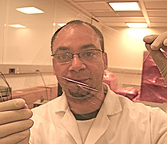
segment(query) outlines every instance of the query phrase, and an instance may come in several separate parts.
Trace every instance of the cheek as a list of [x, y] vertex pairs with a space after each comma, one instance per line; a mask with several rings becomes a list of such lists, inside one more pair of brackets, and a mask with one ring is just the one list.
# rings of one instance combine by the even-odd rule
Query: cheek
[[63, 68], [57, 67], [59, 66], [54, 66], [54, 74], [58, 77], [62, 77], [64, 74], [65, 72], [66, 74], [67, 70]]
[[54, 74], [56, 77], [60, 85], [63, 86], [64, 84], [63, 75], [64, 77], [66, 72], [67, 74], [67, 70], [65, 70], [65, 69], [58, 66], [54, 65]]
[[104, 70], [104, 65], [102, 61], [97, 61], [92, 65], [88, 67], [91, 69], [91, 70], [93, 77], [98, 80], [99, 79], [103, 76]]
[[103, 53], [103, 59], [104, 69], [105, 71], [108, 67], [108, 62], [107, 53]]
[[62, 77], [65, 72], [67, 72], [67, 71], [66, 67], [59, 65], [54, 62], [54, 59], [53, 61], [53, 74], [57, 76], [55, 77]]
[[93, 76], [96, 80], [97, 81], [101, 81], [103, 78], [105, 68], [106, 70], [107, 68], [107, 57], [104, 55], [103, 57], [99, 59], [91, 66], [90, 65], [92, 72]]

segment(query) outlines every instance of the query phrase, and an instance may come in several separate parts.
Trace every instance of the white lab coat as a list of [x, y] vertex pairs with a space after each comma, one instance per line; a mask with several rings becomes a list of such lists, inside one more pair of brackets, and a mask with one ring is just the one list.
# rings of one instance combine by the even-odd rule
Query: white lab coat
[[[167, 144], [167, 114], [163, 112], [159, 109], [154, 109], [150, 108], [138, 103], [134, 103], [125, 97], [117, 95], [109, 90], [102, 106], [91, 128], [84, 144]], [[78, 130], [77, 123], [73, 115], [69, 109], [64, 93], [62, 96], [55, 99], [42, 106], [38, 107], [33, 110], [33, 119], [35, 123], [31, 130], [31, 134], [30, 141], [31, 144], [83, 144]]]

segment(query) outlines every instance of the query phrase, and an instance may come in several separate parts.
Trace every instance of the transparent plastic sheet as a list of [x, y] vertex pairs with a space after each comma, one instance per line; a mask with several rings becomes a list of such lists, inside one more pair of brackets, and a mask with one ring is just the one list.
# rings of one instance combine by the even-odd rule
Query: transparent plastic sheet
[[103, 82], [105, 83], [109, 86], [111, 90], [116, 91], [118, 88], [118, 80], [114, 74], [113, 73], [106, 70], [104, 71]]
[[[143, 52], [140, 44], [142, 43], [144, 48], [144, 44], [143, 41], [139, 39], [124, 33], [120, 33], [120, 32], [110, 28], [103, 25], [97, 26], [101, 27], [104, 31], [108, 31], [108, 34], [104, 37], [111, 40], [111, 43], [106, 42], [108, 43], [105, 45], [110, 45], [111, 49], [105, 49], [108, 55], [109, 60], [110, 58], [108, 71], [112, 71], [112, 66], [115, 67], [118, 61], [118, 63], [120, 72], [117, 73], [118, 77], [108, 73], [109, 76], [107, 80], [111, 82], [112, 81], [118, 81], [125, 76], [128, 75], [126, 69], [128, 69], [128, 66], [131, 65], [131, 68], [136, 70], [135, 71], [132, 75], [128, 77], [129, 81], [129, 87], [125, 88], [119, 88], [119, 86], [116, 87], [118, 88], [114, 88], [117, 93], [127, 97], [132, 100], [137, 96], [139, 95], [139, 91], [132, 87], [136, 80], [135, 79], [138, 75], [139, 74], [138, 70], [142, 70], [141, 69], [143, 62], [143, 56], [142, 58]], [[63, 91], [66, 92], [70, 89], [73, 94], [80, 96], [87, 95], [87, 94], [91, 95], [96, 98], [94, 101], [87, 101], [87, 105], [82, 108], [89, 109], [96, 109], [97, 107], [97, 103], [100, 103], [104, 100], [97, 96], [99, 96], [99, 91], [98, 86], [96, 89], [96, 85], [88, 82], [83, 82], [79, 80], [76, 80], [76, 76], [75, 78], [70, 78], [62, 73], [61, 77], [59, 74], [59, 79], [63, 78], [61, 85], [67, 85], [63, 87]], [[63, 129], [58, 123], [61, 121], [57, 120], [53, 121], [47, 117], [48, 115], [47, 113], [44, 117], [41, 110], [40, 114], [39, 111], [34, 109], [34, 115], [37, 115], [38, 119], [45, 119], [45, 124], [50, 125], [52, 126], [50, 127], [55, 127], [55, 131], [51, 132], [55, 132], [60, 129], [63, 131]], [[76, 101], [76, 107], [79, 107], [79, 108], [74, 108], [74, 107], [70, 105], [66, 112], [70, 110], [80, 115], [80, 117], [85, 118], [89, 118], [89, 115], [86, 114], [79, 110], [81, 105], [84, 105], [85, 102], [83, 101], [79, 104], [77, 100]], [[121, 45], [122, 40], [117, 37], [123, 37], [125, 36], [126, 38], [126, 42], [128, 43], [134, 41], [135, 41], [135, 44], [132, 43], [133, 47], [130, 51], [127, 51], [127, 47], [125, 43]], [[130, 64], [130, 62], [134, 62], [136, 60], [135, 57], [138, 57], [139, 53], [138, 54], [140, 48], [141, 54], [141, 58], [140, 56], [141, 63], [135, 64], [134, 63]], [[59, 44], [59, 45], [63, 44], [70, 38], [64, 36], [64, 37]], [[114, 43], [114, 46], [112, 46], [112, 40], [117, 41], [117, 44]], [[144, 59], [144, 62], [149, 55], [148, 53]], [[77, 79], [81, 79], [86, 76], [84, 75]], [[132, 57], [130, 57], [127, 53], [131, 54], [133, 53]], [[79, 14], [75, 19], [80, 19]], [[92, 76], [96, 73], [90, 73], [92, 74], [87, 76]], [[52, 109], [51, 108], [48, 104], [48, 110]], [[110, 85], [111, 83], [108, 85], [111, 87], [114, 85]], [[70, 73], [67, 70], [66, 74]], [[97, 79], [101, 78], [99, 74], [99, 76]], [[112, 52], [115, 50], [117, 52]], [[116, 48], [113, 50], [112, 48]], [[125, 62], [127, 63], [129, 64], [125, 64]], [[150, 102], [152, 101], [150, 98]], [[71, 126], [67, 126], [68, 128]], [[147, 98], [143, 99], [146, 100]], [[117, 57], [114, 56], [117, 55]], [[87, 21], [90, 22], [92, 21]], [[88, 37], [90, 36], [89, 34]], [[113, 57], [113, 62], [112, 60]], [[124, 64], [121, 63], [123, 62]], [[56, 68], [58, 67], [53, 67]], [[74, 126], [73, 129], [75, 128]]]
[[[79, 14], [74, 18], [72, 20], [78, 19], [82, 20], [83, 19], [90, 23], [91, 23], [95, 25], [99, 28], [107, 33], [104, 37], [104, 41], [106, 37], [106, 39], [110, 39], [111, 43], [107, 42], [106, 44], [105, 42], [105, 47], [109, 47], [107, 45], [111, 45], [111, 49], [109, 48], [104, 50], [108, 53], [107, 54], [109, 59], [109, 67], [106, 72], [106, 77], [103, 78], [103, 81], [108, 84], [108, 86], [112, 89], [111, 87], [113, 87], [114, 91], [117, 93], [127, 97], [131, 99], [131, 100], [138, 95], [139, 90], [130, 85], [132, 84], [132, 85], [137, 82], [140, 83], [140, 82], [137, 81], [141, 79], [135, 80], [136, 76], [138, 76], [142, 66], [142, 61], [137, 64], [131, 63], [129, 62], [134, 61], [134, 59], [135, 55], [139, 55], [139, 51], [141, 56], [142, 54], [143, 48], [136, 46], [143, 44], [144, 48], [144, 44], [142, 40], [140, 39], [127, 34], [108, 27], [102, 24], [97, 23], [93, 21], [93, 23], [91, 19], [85, 20], [88, 19], [81, 14]], [[91, 86], [83, 82], [78, 81], [74, 79], [71, 79], [62, 75], [61, 77], [65, 80], [65, 83], [68, 82], [72, 84], [72, 85], [76, 85], [77, 88], [80, 88], [83, 93], [92, 93], [93, 95], [97, 95], [98, 91], [98, 90]], [[120, 87], [117, 83], [120, 79], [124, 77], [123, 75], [127, 73], [126, 70], [127, 68], [128, 70], [128, 66], [125, 61], [131, 65], [133, 71], [134, 68], [136, 72], [129, 77], [128, 75], [129, 83], [129, 87], [121, 88]], [[132, 42], [135, 41], [135, 45], [133, 42], [132, 44], [136, 48], [131, 48], [131, 50], [127, 51], [131, 56], [131, 53], [133, 53], [132, 57], [131, 57], [126, 56], [126, 51], [129, 47], [125, 44], [128, 43]], [[117, 73], [115, 74], [119, 76], [119, 80], [112, 72], [112, 67], [116, 68], [116, 65], [118, 65], [118, 69], [122, 70]], [[40, 57], [43, 50], [42, 49], [46, 49], [45, 47], [40, 50], [42, 51], [37, 54], [37, 55], [33, 62], [34, 63], [38, 63], [38, 57]], [[26, 85], [27, 83], [31, 83], [31, 82], [31, 78], [28, 78], [25, 84]], [[63, 37], [65, 38], [60, 42], [60, 44], [64, 42], [67, 38]], [[96, 107], [96, 104], [92, 102], [92, 107]], [[112, 44], [112, 41], [118, 41], [116, 45], [116, 43]], [[33, 79], [32, 77], [33, 82], [32, 83], [34, 83], [38, 80]], [[123, 39], [125, 36], [126, 40], [124, 41]], [[128, 60], [127, 61], [127, 57], [130, 59]], [[142, 57], [139, 58], [142, 60]], [[139, 60], [140, 59], [136, 60], [138, 62]], [[102, 100], [100, 99], [99, 99], [100, 102]], [[122, 39], [118, 38], [122, 37]], [[112, 57], [114, 57], [113, 61]], [[45, 56], [44, 56], [42, 57], [47, 57]], [[120, 43], [122, 42], [123, 44]], [[114, 55], [119, 55], [117, 56]], [[98, 96], [97, 99], [98, 100]]]
[[[139, 84], [141, 83], [140, 74], [141, 69], [142, 71], [143, 64], [149, 56], [149, 54], [145, 55], [143, 60], [143, 53], [145, 49], [143, 40], [136, 37], [115, 29], [113, 29], [107, 26], [97, 22], [79, 13], [74, 17], [66, 18], [66, 21], [78, 19], [86, 21], [96, 26], [103, 32], [105, 47], [105, 51], [108, 56], [108, 67], [106, 75], [108, 76], [108, 78], [104, 77], [104, 82], [106, 81], [110, 88], [114, 85], [114, 89], [117, 93], [127, 97], [132, 100], [137, 97], [137, 100], [149, 101], [160, 102], [166, 102], [164, 98], [159, 94], [155, 87], [159, 87], [156, 85], [152, 90], [151, 96], [147, 91], [147, 95], [140, 95], [140, 90], [133, 87], [136, 83]], [[51, 36], [46, 41], [46, 42], [37, 53], [32, 63], [32, 67], [30, 67], [30, 71], [32, 70], [33, 74], [28, 74], [23, 85], [23, 88], [39, 87], [43, 86], [46, 100], [52, 100], [47, 97], [46, 98], [47, 92], [45, 88], [50, 84], [55, 83], [57, 84], [57, 78], [52, 74], [45, 76], [42, 72], [42, 77], [40, 71], [35, 70], [42, 70], [42, 66], [39, 68], [34, 66], [38, 64], [49, 65], [48, 64], [52, 65], [52, 60], [50, 56], [51, 52], [50, 51], [50, 45], [49, 47]], [[79, 92], [86, 93], [90, 93], [95, 96], [98, 95], [98, 91], [95, 87], [91, 86], [86, 83], [78, 81], [74, 79], [70, 79], [62, 75], [65, 83], [69, 82], [69, 85], [73, 85], [73, 87], [77, 88]], [[34, 115], [38, 115], [39, 118], [44, 119], [50, 124], [56, 127], [58, 126], [47, 118], [43, 116], [43, 113], [38, 113], [34, 112]], [[61, 19], [59, 13], [55, 12], [56, 13], [55, 17], [55, 21]], [[151, 84], [153, 80], [152, 79], [156, 79], [157, 75], [153, 75], [149, 82]], [[90, 107], [96, 108], [96, 103], [92, 102]], [[128, 87], [124, 86], [123, 87], [123, 83], [127, 84], [127, 78], [128, 80]], [[55, 10], [60, 9], [59, 5], [56, 5]], [[58, 28], [57, 25], [53, 29], [53, 33]], [[102, 100], [100, 98], [96, 97], [97, 102]], [[145, 89], [150, 89], [146, 84]], [[153, 97], [153, 93], [157, 97], [156, 99]], [[162, 85], [162, 81], [157, 83]], [[68, 38], [64, 37], [64, 41]], [[160, 99], [162, 101], [155, 101]], [[79, 113], [81, 111], [75, 110]], [[60, 42], [63, 43], [63, 40]], [[83, 115], [84, 117], [87, 115]], [[131, 47], [128, 46], [131, 45]], [[31, 96], [34, 97], [34, 95]]]
[[[137, 89], [132, 86], [136, 83], [140, 84], [141, 79], [138, 78], [138, 77], [142, 68], [143, 63], [149, 55], [150, 54], [147, 54], [143, 61], [143, 51], [145, 50], [144, 43], [140, 38], [134, 36], [118, 30], [114, 29], [111, 28], [103, 24], [97, 22], [89, 18], [84, 16], [83, 14], [79, 13], [75, 17], [68, 19], [71, 20], [80, 19], [88, 22], [91, 23], [101, 30], [104, 34], [105, 52], [107, 53], [108, 57], [108, 78], [104, 77], [104, 82], [108, 84], [110, 88], [114, 85], [114, 91], [118, 94], [125, 96], [132, 100], [137, 97], [137, 100], [140, 100], [140, 89]], [[38, 70], [38, 67], [32, 67], [36, 65], [36, 64], [43, 63], [43, 65], [50, 63], [51, 66], [52, 64], [52, 60], [50, 56], [45, 54], [50, 52], [50, 47], [48, 47], [48, 43], [50, 43], [50, 41], [51, 37], [46, 40], [46, 45], [44, 44], [39, 51], [35, 57], [30, 68], [34, 74], [28, 75], [23, 86], [23, 88], [32, 87], [39, 87], [43, 86], [45, 92], [45, 81], [47, 81], [47, 84], [53, 82], [51, 81], [55, 81], [55, 83], [57, 83], [57, 79], [53, 80], [53, 76], [44, 77], [44, 82], [42, 77], [39, 73], [39, 72], [33, 70]], [[71, 83], [76, 84], [76, 87], [80, 87], [81, 91], [87, 91], [84, 93], [90, 92], [95, 95], [97, 95], [98, 91], [94, 88], [86, 84], [72, 79], [68, 79], [67, 77], [62, 76], [65, 80]], [[148, 94], [149, 98], [145, 95], [142, 96], [142, 100], [145, 101], [149, 101], [160, 102], [158, 101], [152, 100], [153, 97]], [[121, 85], [124, 81], [128, 81], [125, 78], [126, 76], [129, 82], [128, 87], [122, 87]], [[45, 97], [47, 94], [47, 90], [44, 95], [45, 100], [52, 100], [50, 99], [46, 99], [49, 97]], [[129, 75], [127, 71], [133, 71], [133, 74]], [[92, 102], [92, 107], [96, 107], [96, 104]], [[152, 93], [157, 96], [157, 92], [153, 91]], [[56, 14], [56, 18], [59, 19], [57, 12]], [[57, 26], [52, 29], [56, 30], [58, 28]], [[149, 88], [146, 85], [145, 89]], [[55, 9], [57, 9], [58, 5], [57, 5]], [[130, 43], [131, 47], [128, 47]], [[41, 62], [41, 57], [43, 58]], [[63, 43], [63, 40], [60, 42]], [[162, 100], [162, 96], [160, 99]], [[98, 100], [101, 101], [101, 99]], [[116, 73], [115, 71], [116, 68]], [[120, 83], [118, 82], [121, 81]]]
[[[0, 80], [3, 82], [0, 82], [4, 84], [1, 84], [0, 89], [0, 102], [2, 102], [7, 101], [12, 99], [12, 90], [4, 75], [0, 70]], [[2, 86], [3, 85], [5, 86]]]
[[[120, 78], [123, 77], [123, 74], [128, 72], [123, 72], [129, 67], [125, 65], [127, 64], [126, 63], [122, 63], [119, 61], [125, 61], [126, 57], [125, 55], [123, 59], [120, 59], [120, 57], [123, 57], [121, 50], [125, 52], [127, 48], [127, 46], [125, 46], [125, 48], [120, 47], [120, 42], [118, 42], [118, 45], [113, 44], [115, 45], [113, 46], [119, 49], [119, 50], [114, 49], [115, 52], [112, 52], [113, 47], [112, 45], [112, 41], [114, 41], [118, 38], [116, 37], [126, 37], [126, 41], [126, 42], [130, 41], [131, 43], [132, 39], [138, 43], [137, 45], [142, 43], [144, 46], [144, 43], [139, 39], [125, 33], [120, 32], [110, 28], [102, 24], [97, 23], [93, 23], [97, 26], [108, 33], [105, 36], [106, 38], [111, 40], [111, 43], [105, 44], [106, 45], [111, 45], [111, 49], [105, 49], [105, 51], [110, 51], [108, 52], [110, 53], [107, 52], [108, 56], [111, 60], [109, 62], [113, 61], [111, 65], [114, 64], [115, 66], [117, 59], [119, 62], [119, 69], [121, 69], [121, 72], [118, 72]], [[120, 88], [120, 85], [117, 84], [118, 78], [111, 72], [113, 71], [109, 69], [111, 68], [112, 70], [112, 66], [108, 66], [110, 67], [105, 72], [103, 79], [104, 82], [107, 83], [110, 88], [117, 93], [128, 97], [129, 97], [131, 100], [133, 95], [133, 99], [136, 95], [137, 96], [139, 90], [136, 90], [138, 89], [132, 87], [131, 84], [134, 80], [136, 75], [138, 75], [138, 69], [140, 72], [141, 67], [139, 62], [137, 66], [136, 63], [134, 68], [134, 64], [129, 64], [133, 67], [132, 70], [137, 68], [137, 72], [129, 79], [129, 87], [124, 88]], [[40, 81], [41, 77], [38, 77], [38, 80], [33, 77], [30, 76], [30, 77], [26, 79], [25, 85], [30, 84], [39, 85], [36, 83], [40, 83]], [[90, 90], [90, 89], [87, 84], [81, 83], [80, 83], [72, 79], [68, 79], [68, 78], [61, 76], [65, 79], [70, 82], [75, 83], [79, 86], [85, 87], [86, 88]], [[35, 64], [39, 63], [38, 59], [39, 59], [43, 53], [43, 55], [42, 57], [46, 57], [44, 54], [43, 50], [47, 48], [43, 47], [37, 55], [33, 62], [33, 65], [35, 62]], [[128, 51], [128, 53], [133, 53], [133, 56], [138, 54], [139, 51], [141, 54], [142, 49], [140, 46], [140, 48], [136, 47], [135, 49], [130, 49], [133, 51]], [[83, 19], [90, 23], [93, 21], [91, 19], [86, 20], [82, 14], [78, 14], [74, 19]], [[120, 53], [118, 55], [120, 56], [116, 57], [115, 58], [116, 53]], [[132, 61], [133, 58], [129, 58], [130, 60], [126, 62], [129, 63], [129, 61]], [[124, 43], [125, 41], [123, 40], [118, 40]], [[112, 60], [113, 55], [115, 57], [114, 60]], [[41, 84], [44, 85], [43, 81]], [[63, 43], [63, 40], [60, 42]]]
[[[152, 58], [150, 54], [148, 57], [149, 52], [148, 51], [144, 51], [143, 56], [144, 61], [143, 65], [142, 76], [141, 89], [140, 100], [144, 101], [160, 103], [166, 103], [167, 101], [167, 96], [166, 94], [167, 90], [167, 86], [164, 81], [163, 77], [162, 77], [160, 72]], [[164, 55], [166, 56], [166, 54], [164, 51]]]

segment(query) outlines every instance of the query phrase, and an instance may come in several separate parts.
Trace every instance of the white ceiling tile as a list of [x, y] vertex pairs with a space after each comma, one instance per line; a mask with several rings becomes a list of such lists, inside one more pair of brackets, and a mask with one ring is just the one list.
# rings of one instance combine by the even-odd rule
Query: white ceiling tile
[[157, 10], [153, 10], [155, 11], [148, 11], [148, 16], [153, 17], [165, 17], [166, 16], [167, 18], [167, 10], [161, 10], [163, 11]]
[[106, 12], [91, 12], [94, 16], [99, 17], [104, 17], [102, 16], [107, 17], [111, 17], [116, 16], [118, 15], [114, 12], [110, 11]]
[[104, 10], [111, 10], [110, 6], [108, 5], [104, 2], [84, 2], [82, 3], [78, 3], [80, 6], [86, 10], [91, 11]]
[[122, 22], [145, 22], [145, 19], [142, 17], [98, 17], [98, 19], [106, 23], [115, 22], [113, 23]]
[[[72, 1], [78, 6], [77, 8], [81, 10], [83, 9], [88, 12], [92, 16], [103, 23], [107, 23], [105, 24], [114, 27], [128, 27], [124, 24], [127, 22], [148, 22], [149, 26], [152, 27], [158, 27], [158, 23], [160, 27], [164, 26], [167, 27], [167, 25], [165, 25], [167, 21], [167, 0], [135, 0], [138, 1], [141, 7], [141, 11], [122, 11], [116, 12], [109, 6], [108, 2], [112, 1], [113, 2], [117, 2], [119, 1], [117, 0], [64, 0], [69, 2]], [[118, 0], [120, 1], [124, 2], [127, 1], [135, 1], [133, 0]]]
[[146, 9], [167, 9], [167, 1], [160, 1], [156, 0], [158, 1], [151, 1], [145, 2]]
[[162, 23], [156, 22], [158, 23], [151, 23], [151, 27], [164, 27], [164, 29], [167, 25], [167, 23]]
[[106, 23], [107, 26], [112, 27], [127, 27], [126, 23]]
[[118, 16], [125, 17], [143, 17], [143, 15], [141, 11], [137, 11], [129, 12], [131, 11], [126, 12], [128, 11], [124, 12], [120, 11], [121, 12], [116, 12]]
[[167, 22], [167, 17], [150, 17], [150, 22], [154, 23], [155, 22], [160, 23]]

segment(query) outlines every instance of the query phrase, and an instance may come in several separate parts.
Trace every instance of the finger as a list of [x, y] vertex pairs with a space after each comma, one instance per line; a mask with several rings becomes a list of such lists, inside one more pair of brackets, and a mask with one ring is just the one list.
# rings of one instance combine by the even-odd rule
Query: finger
[[150, 53], [152, 51], [150, 43], [145, 43], [146, 50], [147, 49]]
[[20, 109], [25, 107], [25, 100], [21, 99], [14, 99], [12, 100], [7, 101], [3, 102], [0, 102], [0, 112], [4, 111], [15, 110]]
[[150, 44], [159, 36], [157, 35], [147, 35], [149, 36], [145, 36], [143, 39], [144, 42], [148, 44]]
[[164, 46], [167, 46], [167, 38], [166, 38], [163, 43]]
[[149, 50], [150, 54], [152, 57], [154, 61], [160, 70], [160, 71], [164, 69], [165, 68], [167, 63], [167, 59], [166, 58], [160, 50], [151, 50], [151, 46], [148, 44], [146, 44], [146, 48]]
[[163, 41], [162, 48], [166, 53], [167, 51], [167, 38]]
[[167, 38], [163, 41], [162, 45], [162, 49], [166, 52], [167, 52]]
[[13, 134], [23, 131], [30, 129], [33, 125], [33, 121], [30, 119], [28, 120], [19, 121], [12, 123], [10, 123], [3, 125], [0, 126], [0, 138], [2, 138], [10, 135]]
[[164, 41], [167, 37], [167, 32], [164, 32], [164, 33], [158, 36], [152, 44], [151, 47], [151, 49], [156, 50], [161, 49], [159, 48], [163, 48], [163, 45]]
[[26, 103], [24, 107], [22, 108], [27, 109], [28, 109], [28, 105]]
[[0, 112], [0, 125], [5, 124], [11, 122], [23, 120], [31, 118], [33, 113], [32, 112], [31, 110], [27, 109], [23, 109], [19, 110], [11, 111]]
[[29, 144], [29, 140], [30, 136], [27, 136], [25, 139], [18, 143], [16, 144]]
[[[31, 131], [27, 130], [25, 131], [24, 131], [10, 135], [7, 137], [1, 138], [0, 140], [0, 144], [22, 144], [22, 142], [23, 141], [24, 142], [25, 139], [29, 139], [30, 132]], [[23, 143], [24, 144], [25, 144], [27, 143]]]

